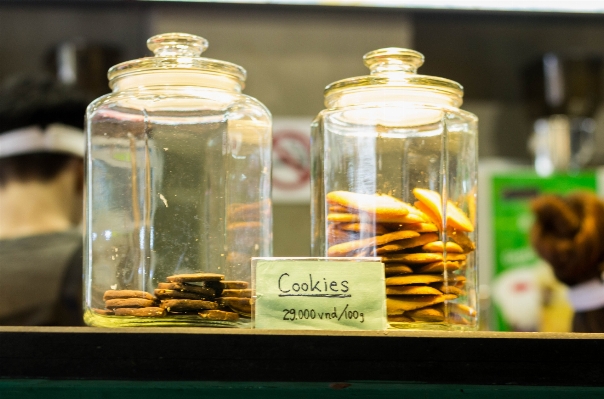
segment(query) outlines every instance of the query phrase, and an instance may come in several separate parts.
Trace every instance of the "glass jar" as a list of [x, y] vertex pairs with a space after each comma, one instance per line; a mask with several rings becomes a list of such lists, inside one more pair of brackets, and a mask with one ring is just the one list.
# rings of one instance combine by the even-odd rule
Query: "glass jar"
[[457, 83], [443, 78], [418, 75], [416, 69], [424, 63], [423, 55], [413, 50], [386, 47], [364, 55], [364, 63], [371, 71], [371, 75], [339, 80], [325, 88], [325, 108], [312, 124], [312, 256], [380, 257], [385, 265], [388, 320], [391, 327], [425, 329], [475, 329], [477, 325], [476, 209], [477, 187], [477, 117], [460, 109], [464, 89]]
[[270, 112], [259, 101], [241, 93], [246, 75], [245, 69], [232, 63], [199, 57], [209, 43], [200, 37], [177, 32], [151, 37], [147, 43], [156, 56], [125, 62], [112, 67], [108, 73], [111, 93], [92, 102], [87, 110], [87, 156], [85, 266], [85, 322], [93, 326], [172, 326], [197, 325], [246, 326], [250, 316], [251, 296], [250, 281], [252, 256], [270, 256], [272, 252], [271, 162], [272, 140]]

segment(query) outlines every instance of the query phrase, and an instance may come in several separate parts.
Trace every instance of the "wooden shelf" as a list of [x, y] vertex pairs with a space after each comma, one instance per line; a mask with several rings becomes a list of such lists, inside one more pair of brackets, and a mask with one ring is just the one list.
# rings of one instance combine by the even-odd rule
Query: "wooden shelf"
[[18, 327], [0, 327], [0, 379], [109, 380], [150, 381], [277, 382], [314, 382], [363, 381], [423, 384], [457, 384], [476, 385], [604, 387], [604, 334], [457, 332], [388, 331], [380, 332], [349, 332], [311, 331], [307, 332], [188, 328], [131, 328], [125, 329]]

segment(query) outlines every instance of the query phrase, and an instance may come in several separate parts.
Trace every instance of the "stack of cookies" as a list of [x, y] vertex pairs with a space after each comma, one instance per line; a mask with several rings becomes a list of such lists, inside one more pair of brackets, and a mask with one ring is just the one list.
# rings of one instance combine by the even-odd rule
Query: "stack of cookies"
[[216, 301], [216, 291], [220, 289], [221, 285], [220, 281], [224, 279], [224, 275], [211, 273], [197, 273], [193, 274], [182, 274], [170, 276], [165, 279], [168, 281], [159, 283], [154, 292], [156, 297], [161, 300], [160, 306], [170, 315], [198, 315], [204, 319], [216, 321], [234, 321], [238, 319], [238, 315], [234, 312], [219, 310], [219, 305]]
[[249, 267], [251, 257], [255, 255], [260, 247], [264, 248], [268, 247], [270, 243], [268, 241], [270, 236], [267, 232], [267, 223], [265, 222], [271, 215], [271, 201], [269, 199], [248, 203], [234, 203], [229, 205], [227, 209], [227, 233], [226, 238], [228, 251], [226, 257], [227, 264], [236, 265], [245, 265]]
[[104, 293], [103, 297], [106, 309], [102, 310], [97, 310], [97, 313], [108, 315], [127, 316], [152, 317], [158, 317], [165, 316], [166, 313], [164, 309], [158, 306], [158, 302], [156, 298], [148, 292], [135, 290], [109, 290]]
[[155, 296], [145, 291], [125, 290], [109, 290], [104, 293], [105, 309], [95, 309], [97, 313], [105, 315], [149, 317], [162, 317], [172, 315], [194, 315], [208, 321], [236, 321], [241, 317], [251, 317], [251, 292], [246, 281], [225, 281], [223, 275], [211, 273], [196, 273], [192, 274], [180, 274], [167, 277], [166, 282], [160, 282], [154, 292]]
[[329, 206], [327, 218], [328, 224], [328, 256], [380, 257], [385, 264], [388, 320], [392, 322], [432, 322], [467, 323], [469, 319], [475, 317], [475, 311], [467, 306], [451, 302], [464, 295], [466, 262], [469, 254], [475, 250], [475, 244], [466, 234], [473, 231], [473, 226], [466, 214], [449, 200], [446, 206], [446, 219], [441, 211], [443, 207], [440, 194], [431, 190], [415, 189], [413, 193], [417, 200], [413, 205], [387, 195], [363, 194], [341, 191], [329, 192], [326, 197]]

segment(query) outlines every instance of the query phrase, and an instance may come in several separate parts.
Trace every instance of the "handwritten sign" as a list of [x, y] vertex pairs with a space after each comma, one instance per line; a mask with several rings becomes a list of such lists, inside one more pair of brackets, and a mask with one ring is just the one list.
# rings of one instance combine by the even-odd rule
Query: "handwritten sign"
[[298, 259], [254, 258], [255, 318], [255, 329], [304, 329], [327, 330], [383, 330], [387, 327], [385, 300], [384, 265], [378, 260], [359, 260], [352, 258], [304, 258]]

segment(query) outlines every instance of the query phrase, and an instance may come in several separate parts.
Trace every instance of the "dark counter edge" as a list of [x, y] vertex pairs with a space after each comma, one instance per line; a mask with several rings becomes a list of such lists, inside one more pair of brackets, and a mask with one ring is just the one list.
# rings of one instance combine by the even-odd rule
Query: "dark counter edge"
[[366, 381], [431, 384], [513, 385], [530, 386], [604, 386], [604, 334], [459, 332], [386, 331], [378, 332], [274, 331], [195, 328], [129, 328], [119, 329], [32, 327], [0, 327], [0, 379], [111, 380], [152, 381], [299, 382], [333, 382]]

